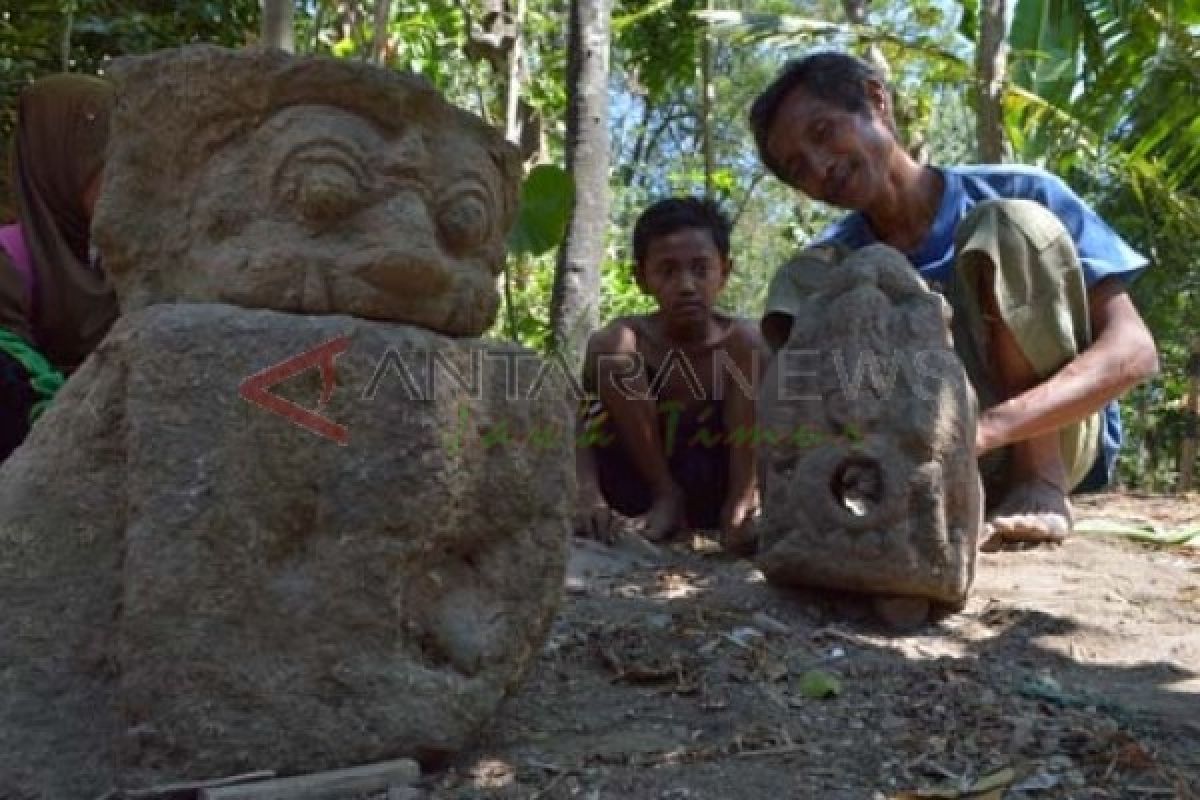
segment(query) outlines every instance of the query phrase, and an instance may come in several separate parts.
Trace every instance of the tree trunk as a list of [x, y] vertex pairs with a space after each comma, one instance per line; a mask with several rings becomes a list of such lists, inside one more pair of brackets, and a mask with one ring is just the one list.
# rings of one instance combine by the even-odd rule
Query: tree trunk
[[[926, 134], [918, 127], [921, 120], [917, 119], [916, 104], [904, 94], [893, 91], [892, 95], [894, 119], [900, 140], [910, 154], [918, 163], [927, 164], [929, 159], [929, 149]], [[845, 16], [853, 26], [868, 26], [868, 0], [843, 0], [842, 5]], [[873, 43], [868, 45], [863, 58], [881, 74], [885, 82], [891, 82], [891, 68], [886, 56], [878, 44]]]
[[1178, 487], [1179, 492], [1189, 492], [1193, 486], [1193, 473], [1198, 451], [1200, 451], [1200, 336], [1192, 340], [1191, 353], [1186, 367], [1189, 380], [1189, 387], [1184, 410], [1186, 425], [1180, 451]]
[[374, 36], [371, 62], [377, 65], [381, 65], [385, 63], [389, 32], [389, 25], [391, 17], [391, 0], [376, 0], [374, 27]]
[[[867, 16], [869, 0], [843, 0], [842, 5], [845, 16], [850, 23], [857, 26], [864, 26], [868, 24]], [[890, 65], [878, 44], [871, 43], [867, 48], [864, 59], [873, 66], [884, 76], [885, 80], [890, 80]]]
[[294, 52], [292, 13], [291, 0], [262, 0], [262, 42], [263, 46]]
[[519, 103], [522, 86], [522, 35], [526, 10], [526, 0], [516, 0], [516, 8], [513, 26], [514, 31], [508, 57], [506, 88], [505, 137], [513, 144], [521, 145], [521, 120], [519, 114]]
[[67, 6], [65, 14], [64, 29], [62, 36], [60, 45], [61, 49], [61, 71], [65, 73], [70, 71], [71, 61], [71, 52], [75, 10], [74, 3]]
[[551, 305], [551, 325], [554, 345], [574, 370], [580, 365], [587, 338], [597, 325], [600, 288], [600, 269], [605, 249], [609, 203], [608, 190], [609, 151], [607, 86], [609, 67], [610, 21], [610, 0], [571, 0], [568, 39], [567, 85], [568, 101], [566, 165], [575, 182], [575, 200], [565, 242], [559, 253]]
[[1004, 160], [1005, 142], [1002, 120], [1002, 104], [1003, 84], [1006, 68], [1006, 34], [1005, 25], [1007, 0], [982, 0], [980, 7], [979, 39], [976, 50], [976, 72], [977, 88], [976, 99], [978, 151], [981, 163], [1000, 163]]
[[[701, 118], [702, 146], [704, 169], [705, 197], [710, 200], [714, 197], [713, 178], [715, 163], [712, 130], [712, 115], [714, 95], [712, 76], [713, 42], [710, 28], [711, 24], [706, 19], [701, 30]], [[706, 10], [713, 11], [712, 0], [706, 0]]]

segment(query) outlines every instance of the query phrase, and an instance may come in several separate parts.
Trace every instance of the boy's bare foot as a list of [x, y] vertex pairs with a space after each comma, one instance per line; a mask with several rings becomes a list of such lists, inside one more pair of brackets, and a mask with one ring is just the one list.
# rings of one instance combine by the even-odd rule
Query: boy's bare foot
[[629, 536], [639, 536], [651, 541], [659, 541], [670, 535], [682, 522], [684, 509], [684, 496], [680, 490], [674, 488], [653, 504], [649, 511], [637, 518], [627, 517], [609, 508], [603, 499], [585, 499], [578, 506], [574, 521], [574, 533], [579, 536], [612, 545]]
[[660, 541], [664, 539], [677, 529], [684, 515], [685, 504], [683, 492], [675, 486], [657, 498], [651, 508], [642, 518], [643, 526], [640, 532], [642, 536], [651, 541]]
[[734, 504], [722, 512], [722, 523], [720, 531], [720, 539], [723, 549], [732, 555], [746, 557], [753, 555], [757, 549], [759, 533], [758, 519], [760, 514], [757, 492], [743, 503]]
[[746, 557], [754, 555], [758, 548], [758, 531], [755, 518], [747, 518], [738, 526], [721, 530], [721, 544], [724, 550], [733, 556]]
[[984, 527], [983, 550], [996, 550], [1005, 544], [1021, 542], [1029, 543], [1062, 542], [1072, 531], [1072, 510], [1064, 490], [1052, 482], [1039, 477], [1031, 477], [1013, 487], [990, 515]]

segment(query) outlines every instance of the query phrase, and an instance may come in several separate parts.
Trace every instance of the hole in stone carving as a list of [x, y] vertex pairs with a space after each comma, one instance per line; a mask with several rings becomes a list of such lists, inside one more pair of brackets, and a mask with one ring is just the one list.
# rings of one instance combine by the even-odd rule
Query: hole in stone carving
[[842, 462], [833, 473], [831, 478], [830, 489], [838, 504], [855, 517], [865, 517], [872, 513], [883, 500], [883, 475], [878, 463], [865, 457], [852, 457]]

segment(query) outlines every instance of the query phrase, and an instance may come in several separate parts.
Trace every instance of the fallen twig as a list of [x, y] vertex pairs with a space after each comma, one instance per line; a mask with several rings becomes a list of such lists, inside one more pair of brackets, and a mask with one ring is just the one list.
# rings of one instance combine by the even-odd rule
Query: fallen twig
[[877, 643], [868, 637], [858, 634], [841, 630], [835, 627], [827, 626], [812, 632], [809, 637], [811, 639], [816, 639], [823, 636], [837, 639], [861, 646], [872, 647], [877, 646]]
[[569, 770], [559, 765], [549, 762], [545, 762], [535, 759], [525, 759], [524, 763], [527, 767], [557, 774], [568, 772]]
[[274, 778], [277, 774], [272, 770], [261, 770], [221, 778], [199, 781], [181, 782], [137, 789], [113, 789], [100, 796], [97, 800], [155, 800], [159, 798], [169, 799], [180, 795], [192, 796], [201, 790], [229, 786]]
[[780, 755], [786, 755], [798, 753], [804, 753], [808, 751], [808, 746], [800, 744], [793, 744], [783, 746], [763, 749], [738, 751], [731, 754], [735, 757], [742, 758], [765, 757]]
[[560, 783], [571, 773], [564, 770], [556, 774], [547, 785], [531, 796], [531, 800], [540, 800], [548, 795]]

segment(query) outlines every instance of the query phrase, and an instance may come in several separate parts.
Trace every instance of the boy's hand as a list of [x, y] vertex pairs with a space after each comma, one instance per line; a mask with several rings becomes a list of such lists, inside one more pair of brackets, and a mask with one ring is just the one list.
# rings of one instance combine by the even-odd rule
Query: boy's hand
[[614, 544], [619, 537], [620, 527], [618, 516], [602, 502], [585, 506], [577, 510], [574, 522], [574, 533], [579, 536], [599, 541], [608, 544]]

